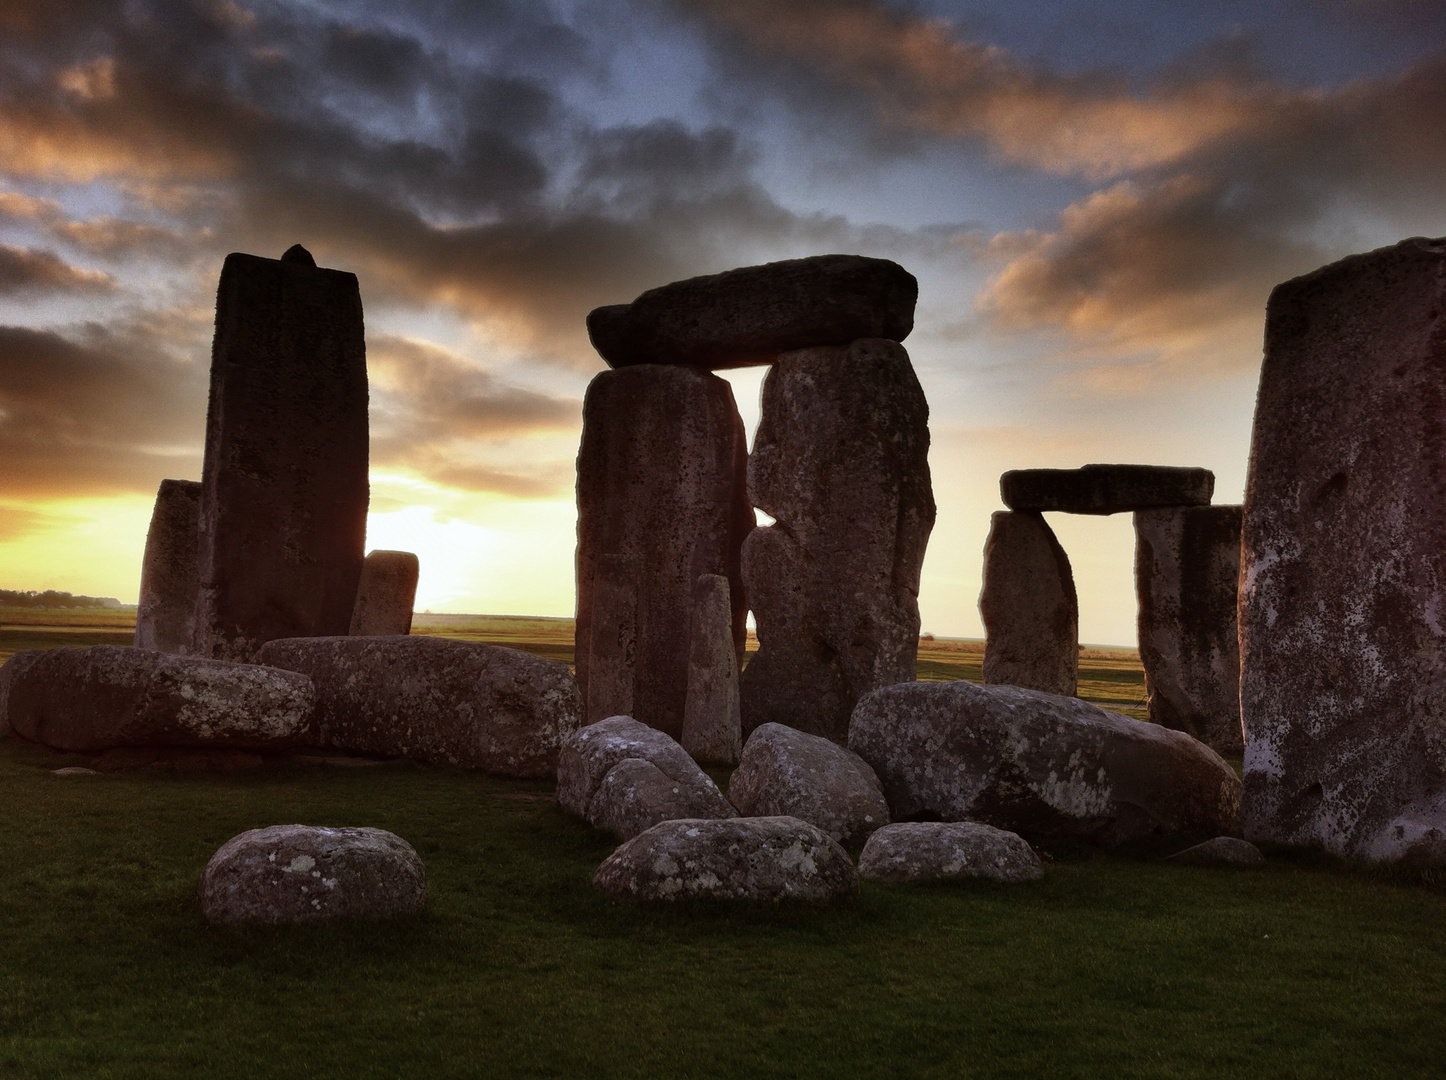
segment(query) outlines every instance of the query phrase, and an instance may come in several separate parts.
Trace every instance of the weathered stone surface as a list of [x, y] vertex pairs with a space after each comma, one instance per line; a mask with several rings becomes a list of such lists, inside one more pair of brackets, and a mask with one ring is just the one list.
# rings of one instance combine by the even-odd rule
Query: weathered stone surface
[[962, 682], [905, 684], [877, 690], [860, 700], [851, 724], [849, 745], [877, 772], [895, 819], [976, 820], [1031, 837], [1062, 837], [1109, 846], [1153, 833], [1233, 832], [1238, 824], [1240, 783], [1231, 767], [1209, 748], [1185, 734], [1109, 712], [1079, 700], [1006, 686], [988, 687]]
[[134, 647], [172, 653], [188, 653], [191, 646], [192, 625], [198, 590], [198, 532], [202, 484], [195, 481], [165, 479], [159, 487], [147, 536], [140, 582], [134, 641]]
[[563, 809], [625, 839], [661, 821], [682, 818], [730, 818], [737, 813], [711, 780], [678, 743], [662, 732], [625, 716], [616, 716], [582, 728], [565, 741], [559, 758], [557, 799]]
[[0, 706], [5, 725], [21, 737], [62, 750], [87, 751], [127, 745], [224, 746], [258, 748], [281, 747], [309, 739], [315, 698], [310, 679], [294, 672], [118, 646], [95, 646], [18, 652], [0, 668]]
[[681, 744], [696, 761], [727, 765], [738, 763], [742, 745], [739, 686], [739, 667], [732, 632], [732, 610], [727, 577], [710, 574], [700, 576], [695, 588], [688, 680]]
[[587, 699], [586, 722], [590, 724], [616, 715], [631, 715], [634, 709], [634, 690], [637, 636], [638, 592], [641, 573], [638, 558], [626, 555], [604, 554], [597, 557], [592, 596], [592, 628], [587, 656]]
[[728, 382], [708, 373], [680, 367], [647, 365], [600, 373], [589, 386], [584, 403], [584, 425], [577, 465], [578, 528], [576, 650], [577, 677], [585, 698], [590, 696], [591, 660], [599, 558], [611, 554], [633, 557], [638, 567], [632, 717], [679, 738], [686, 702], [694, 586], [701, 574], [721, 574], [730, 580], [734, 647], [742, 653], [747, 609], [739, 568], [739, 547], [755, 521], [746, 486], [746, 437]]
[[1194, 865], [1250, 865], [1264, 863], [1265, 857], [1255, 845], [1235, 837], [1221, 836], [1188, 848], [1169, 857], [1169, 861]]
[[426, 909], [425, 867], [412, 846], [391, 832], [373, 828], [336, 828], [284, 825], [247, 831], [231, 839], [214, 854], [202, 873], [199, 892], [203, 913], [208, 923], [268, 925], [320, 922], [352, 918], [381, 918], [420, 914]]
[[889, 810], [880, 782], [869, 765], [855, 753], [824, 738], [772, 723], [755, 728], [744, 748], [742, 758], [729, 783], [729, 799], [743, 816], [790, 816], [809, 822], [848, 848], [862, 844], [871, 832], [889, 823]]
[[1001, 476], [1001, 496], [1006, 506], [1017, 511], [1057, 511], [1082, 514], [1105, 515], [1153, 507], [1209, 505], [1214, 486], [1214, 473], [1203, 468], [1113, 464], [1090, 464], [1077, 469], [1044, 469], [1010, 470]]
[[403, 636], [347, 637], [278, 639], [263, 646], [257, 657], [263, 663], [308, 674], [316, 686], [317, 746], [354, 753], [407, 758], [479, 769], [515, 777], [550, 777], [556, 769], [559, 747], [581, 722], [581, 699], [567, 666], [513, 649], [439, 638]]
[[245, 660], [271, 638], [347, 634], [362, 566], [368, 498], [368, 399], [362, 309], [355, 275], [317, 267], [303, 248], [295, 247], [280, 261], [233, 253], [225, 261], [218, 290], [199, 531], [199, 586], [192, 652], [217, 659]]
[[1240, 601], [1241, 701], [1245, 733], [1243, 818], [1246, 839], [1317, 845], [1341, 855], [1381, 860], [1446, 861], [1446, 431], [1446, 239], [1415, 239], [1335, 263], [1276, 287], [1267, 306], [1265, 353], [1256, 410], [1244, 512]]
[[986, 878], [1003, 882], [1035, 881], [1044, 875], [1043, 864], [1028, 843], [1015, 833], [977, 822], [913, 822], [888, 825], [871, 835], [859, 857], [858, 870], [861, 879], [900, 882], [941, 879]]
[[630, 304], [601, 307], [588, 314], [587, 327], [594, 347], [613, 368], [639, 364], [680, 364], [709, 369], [772, 363], [781, 352], [819, 346], [841, 346], [860, 338], [883, 338], [902, 341], [912, 329], [918, 282], [904, 268], [888, 260], [849, 255], [825, 255], [753, 266], [681, 281], [647, 291]]
[[982, 672], [984, 683], [1011, 685], [1070, 697], [1076, 692], [1078, 663], [1078, 603], [1070, 562], [1049, 525], [1038, 512], [995, 511], [984, 551], [983, 587], [978, 601], [986, 637]]
[[743, 570], [760, 646], [741, 677], [744, 733], [773, 721], [844, 743], [852, 706], [869, 689], [914, 679], [919, 627], [917, 599], [920, 569], [935, 515], [928, 463], [928, 407], [904, 348], [891, 341], [866, 338], [843, 348], [819, 348], [784, 354], [763, 382], [761, 419], [749, 464], [749, 488], [754, 504], [777, 520], [775, 525], [754, 530], [744, 543]]
[[1239, 669], [1237, 605], [1242, 507], [1228, 505], [1147, 510], [1134, 513], [1136, 540], [1135, 577], [1139, 607], [1138, 636], [1140, 656], [1145, 672], [1150, 721], [1189, 733], [1224, 756], [1241, 756], [1244, 747], [1239, 705]]
[[793, 817], [752, 817], [727, 820], [683, 820], [662, 822], [622, 845], [600, 865], [592, 884], [614, 900], [630, 903], [703, 899], [779, 902], [783, 900], [827, 901], [857, 891], [858, 876], [847, 854], [839, 844], [816, 827]]
[[414, 553], [402, 551], [374, 550], [364, 560], [349, 630], [351, 636], [405, 635], [410, 633], [419, 571], [419, 560]]

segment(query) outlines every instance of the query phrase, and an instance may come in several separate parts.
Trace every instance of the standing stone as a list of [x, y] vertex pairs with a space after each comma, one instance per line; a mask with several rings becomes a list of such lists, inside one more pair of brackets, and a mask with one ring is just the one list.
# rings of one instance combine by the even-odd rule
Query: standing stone
[[1138, 633], [1140, 656], [1145, 672], [1150, 721], [1187, 732], [1225, 757], [1242, 755], [1244, 743], [1239, 710], [1239, 664], [1236, 610], [1242, 507], [1225, 505], [1136, 511], [1134, 518], [1136, 537], [1135, 577], [1139, 604]]
[[696, 586], [687, 690], [681, 744], [696, 761], [726, 765], [737, 764], [742, 748], [738, 662], [732, 634], [731, 604], [727, 579], [720, 575], [700, 575]]
[[687, 689], [694, 585], [701, 574], [719, 574], [729, 578], [734, 648], [743, 651], [747, 607], [739, 568], [739, 547], [755, 521], [746, 490], [746, 438], [729, 383], [709, 373], [679, 366], [643, 365], [599, 373], [588, 388], [583, 409], [584, 425], [578, 461], [578, 523], [576, 651], [577, 677], [585, 698], [589, 699], [599, 560], [604, 555], [626, 555], [638, 565], [632, 717], [678, 738], [681, 734]]
[[606, 554], [599, 556], [593, 586], [593, 596], [591, 645], [588, 651], [588, 673], [585, 723], [590, 724], [618, 715], [630, 716], [633, 712], [637, 630], [637, 605], [640, 570], [637, 558], [625, 555]]
[[415, 554], [402, 551], [374, 550], [365, 557], [352, 615], [349, 633], [353, 636], [405, 635], [410, 634], [419, 570], [419, 560]]
[[368, 403], [362, 309], [355, 275], [318, 267], [299, 244], [277, 261], [239, 253], [227, 256], [218, 291], [199, 532], [199, 590], [192, 651], [205, 657], [245, 660], [264, 642], [276, 638], [347, 634], [363, 560], [368, 492]]
[[1038, 512], [998, 511], [993, 514], [984, 552], [983, 584], [979, 604], [986, 640], [982, 671], [984, 683], [1010, 685], [1071, 697], [1077, 690], [1078, 648], [1078, 606], [1070, 561], [1047, 522]]
[[198, 585], [197, 570], [198, 530], [202, 484], [195, 481], [167, 479], [160, 483], [147, 536], [141, 576], [134, 640], [134, 647], [172, 653], [189, 652]]
[[921, 566], [935, 514], [928, 462], [928, 407], [904, 348], [891, 340], [861, 338], [844, 348], [822, 347], [783, 354], [763, 382], [761, 419], [749, 465], [749, 489], [755, 504], [776, 519], [776, 525], [755, 529], [744, 543], [743, 570], [760, 646], [741, 677], [744, 732], [773, 721], [844, 743], [854, 702], [870, 689], [914, 680], [919, 627], [917, 598]]
[[1417, 239], [1343, 260], [1278, 286], [1270, 297], [1244, 512], [1240, 601], [1241, 703], [1245, 734], [1243, 819], [1246, 839], [1316, 845], [1343, 855], [1381, 860], [1446, 861], [1446, 379], [1446, 239]]

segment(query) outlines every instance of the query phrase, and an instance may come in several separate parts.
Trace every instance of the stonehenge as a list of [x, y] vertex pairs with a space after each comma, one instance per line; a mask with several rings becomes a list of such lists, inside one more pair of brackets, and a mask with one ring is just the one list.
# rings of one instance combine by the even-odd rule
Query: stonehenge
[[134, 647], [172, 653], [187, 653], [191, 645], [192, 621], [198, 590], [198, 534], [202, 484], [194, 481], [167, 479], [160, 483], [146, 540], [139, 591]]

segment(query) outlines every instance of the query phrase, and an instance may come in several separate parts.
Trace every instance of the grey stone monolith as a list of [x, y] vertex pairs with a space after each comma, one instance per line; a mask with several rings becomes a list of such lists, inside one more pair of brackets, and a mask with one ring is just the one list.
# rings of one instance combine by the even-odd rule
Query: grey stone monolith
[[731, 603], [727, 578], [720, 575], [700, 575], [695, 587], [690, 658], [681, 744], [696, 761], [724, 765], [737, 764], [742, 748], [738, 660], [733, 638]]
[[1236, 614], [1242, 508], [1236, 505], [1141, 510], [1134, 514], [1136, 538], [1135, 578], [1138, 601], [1138, 642], [1146, 683], [1150, 721], [1192, 734], [1224, 757], [1237, 757], [1244, 751], [1239, 705], [1239, 658]]
[[1000, 484], [1002, 500], [1011, 510], [1041, 512], [1052, 511], [1097, 515], [1105, 515], [1163, 506], [1208, 505], [1214, 489], [1214, 473], [1205, 468], [1125, 464], [1090, 464], [1077, 469], [1043, 469], [1011, 470], [1002, 474]]
[[983, 587], [978, 601], [986, 636], [982, 673], [984, 683], [1011, 685], [1069, 697], [1076, 693], [1078, 664], [1078, 603], [1069, 559], [1046, 521], [1038, 512], [998, 511], [993, 514], [984, 552]]
[[743, 571], [760, 645], [741, 679], [744, 734], [772, 721], [844, 743], [854, 702], [870, 689], [914, 679], [919, 627], [919, 575], [935, 513], [928, 462], [928, 406], [904, 348], [892, 340], [860, 339], [847, 346], [807, 349], [782, 355], [763, 383], [761, 419], [749, 464], [749, 490], [755, 505], [773, 517], [777, 524], [753, 530], [743, 545]]
[[134, 642], [135, 647], [171, 653], [187, 653], [190, 648], [198, 585], [197, 571], [198, 529], [202, 484], [196, 481], [165, 479], [159, 487], [146, 540], [140, 583]]
[[747, 608], [739, 568], [739, 547], [755, 520], [746, 489], [746, 438], [729, 383], [710, 373], [679, 366], [643, 365], [602, 372], [594, 378], [585, 396], [577, 485], [578, 511], [576, 673], [585, 698], [589, 698], [599, 559], [608, 554], [634, 558], [638, 567], [631, 717], [676, 737], [680, 737], [687, 691], [694, 586], [700, 574], [719, 574], [729, 578], [734, 648], [742, 652]]
[[368, 493], [368, 398], [362, 309], [356, 275], [319, 267], [299, 244], [277, 261], [244, 254], [227, 255], [218, 290], [199, 531], [199, 584], [192, 652], [211, 658], [245, 660], [269, 639], [348, 633], [363, 560]]
[[629, 555], [605, 554], [598, 557], [593, 582], [591, 643], [588, 653], [586, 721], [589, 725], [616, 715], [632, 715], [637, 633], [639, 563], [637, 558]]
[[419, 571], [419, 560], [414, 553], [402, 551], [373, 550], [365, 558], [354, 604], [349, 633], [354, 636], [406, 635], [410, 633]]
[[1446, 239], [1417, 238], [1332, 264], [1276, 287], [1267, 306], [1265, 344], [1244, 508], [1239, 608], [1242, 716], [1245, 730], [1243, 824], [1247, 840], [1319, 846], [1350, 858], [1446, 863], [1446, 417]]

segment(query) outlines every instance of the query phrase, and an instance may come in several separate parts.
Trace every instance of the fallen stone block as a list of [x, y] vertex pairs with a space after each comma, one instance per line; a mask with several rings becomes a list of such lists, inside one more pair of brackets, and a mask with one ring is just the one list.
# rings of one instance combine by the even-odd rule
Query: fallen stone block
[[1055, 511], [1082, 514], [1103, 515], [1162, 506], [1201, 506], [1209, 504], [1214, 489], [1214, 474], [1208, 469], [1144, 465], [1110, 464], [1090, 464], [1077, 469], [1041, 469], [1013, 470], [1003, 473], [1000, 484], [1002, 500], [1008, 508], [1019, 511]]
[[414, 553], [401, 551], [373, 550], [364, 560], [349, 630], [351, 636], [408, 635], [411, 627], [420, 562]]
[[134, 647], [172, 653], [189, 653], [198, 586], [198, 532], [202, 485], [194, 481], [166, 479], [159, 486], [146, 541], [140, 582], [134, 641]]
[[1035, 881], [1044, 875], [1043, 865], [1031, 846], [1017, 834], [977, 822], [955, 822], [912, 822], [891, 824], [872, 834], [860, 855], [857, 869], [862, 879], [889, 882], [983, 878], [1001, 882]]
[[1070, 561], [1047, 522], [1037, 512], [999, 511], [992, 515], [990, 532], [985, 544], [983, 579], [979, 607], [986, 634], [982, 673], [984, 683], [1010, 685], [1071, 697], [1077, 690], [1078, 653], [1078, 604]]

